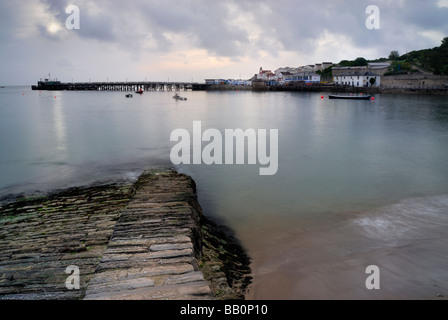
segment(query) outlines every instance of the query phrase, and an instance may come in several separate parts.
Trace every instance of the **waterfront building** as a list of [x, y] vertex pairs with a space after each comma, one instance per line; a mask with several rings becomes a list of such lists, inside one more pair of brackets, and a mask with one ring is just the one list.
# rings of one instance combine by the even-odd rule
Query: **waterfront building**
[[276, 75], [270, 70], [263, 70], [261, 66], [258, 75], [257, 73], [257, 78], [258, 80], [271, 81], [277, 80], [276, 77]]
[[208, 85], [214, 85], [219, 84], [219, 79], [205, 79], [205, 83]]
[[333, 66], [333, 63], [331, 62], [322, 62], [322, 70], [324, 70], [329, 67]]
[[296, 82], [315, 83], [319, 83], [320, 81], [320, 75], [317, 74], [313, 72], [302, 72], [294, 74], [288, 75], [284, 78], [284, 82], [287, 83]]
[[356, 72], [371, 72], [376, 74], [380, 76], [383, 76], [388, 70], [390, 66], [390, 62], [383, 62], [381, 63], [370, 63], [369, 62], [367, 66], [334, 66], [332, 69], [333, 77], [336, 77], [344, 74]]
[[283, 67], [274, 71], [275, 75], [279, 78], [285, 77], [283, 76], [286, 74], [292, 74], [299, 73], [299, 72], [298, 68], [287, 67]]
[[369, 71], [367, 66], [337, 66], [339, 65], [332, 67], [332, 71], [333, 77], [336, 77], [342, 75], [346, 75], [348, 74], [357, 72], [360, 73]]
[[[350, 72], [341, 73], [333, 78], [336, 85], [344, 85], [356, 87], [375, 87], [380, 86], [381, 82], [381, 76], [377, 74], [367, 71], [362, 72], [356, 71], [348, 71]], [[373, 77], [373, 85], [371, 82]]]
[[368, 70], [381, 76], [382, 76], [388, 71], [391, 64], [392, 63], [386, 62], [381, 62], [379, 63], [368, 63]]
[[252, 81], [251, 80], [235, 79], [205, 79], [205, 84], [208, 85], [231, 85], [246, 86], [250, 86], [252, 85]]

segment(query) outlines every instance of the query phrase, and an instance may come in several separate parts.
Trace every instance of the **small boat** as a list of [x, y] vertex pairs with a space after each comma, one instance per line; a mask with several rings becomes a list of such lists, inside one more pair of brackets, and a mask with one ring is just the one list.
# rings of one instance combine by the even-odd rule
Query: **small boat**
[[329, 95], [329, 99], [343, 99], [360, 100], [371, 100], [372, 97], [369, 95], [364, 96], [364, 95], [351, 96], [333, 95]]
[[179, 96], [177, 93], [173, 96], [173, 99], [180, 100], [187, 100], [187, 98]]
[[135, 92], [135, 93], [139, 94], [143, 94], [144, 91], [141, 89]]
[[131, 94], [126, 94], [126, 98], [131, 98], [134, 96]]

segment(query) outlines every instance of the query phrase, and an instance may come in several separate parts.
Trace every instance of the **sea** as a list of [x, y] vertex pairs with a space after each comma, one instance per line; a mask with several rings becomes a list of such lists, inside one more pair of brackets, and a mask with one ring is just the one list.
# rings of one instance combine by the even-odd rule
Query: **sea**
[[[196, 181], [198, 198], [206, 216], [231, 228], [250, 256], [253, 280], [246, 295], [247, 299], [299, 300], [310, 299], [442, 299], [448, 296], [448, 102], [447, 96], [375, 94], [373, 100], [330, 100], [327, 93], [229, 91], [180, 91], [185, 101], [172, 99], [174, 92], [153, 91], [127, 98], [124, 92], [88, 91], [33, 91], [27, 86], [0, 88], [0, 200], [9, 201], [20, 195], [31, 196], [49, 193], [66, 188], [135, 180], [145, 169], [172, 168], [189, 175]], [[261, 163], [221, 164], [174, 164], [170, 155], [176, 143], [171, 136], [176, 128], [193, 134], [194, 123], [200, 121], [202, 131], [213, 129], [224, 137], [225, 130], [278, 130], [278, 171], [272, 175], [260, 175]], [[210, 143], [202, 141], [201, 148]]]

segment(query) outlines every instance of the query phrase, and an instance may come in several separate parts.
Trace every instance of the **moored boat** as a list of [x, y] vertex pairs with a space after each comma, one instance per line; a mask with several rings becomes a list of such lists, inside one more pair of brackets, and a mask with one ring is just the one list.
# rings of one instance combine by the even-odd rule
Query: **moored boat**
[[371, 100], [372, 97], [369, 95], [362, 95], [352, 96], [334, 95], [329, 95], [329, 99], [343, 99], [360, 100]]
[[187, 98], [179, 96], [177, 93], [173, 96], [173, 99], [180, 100], [187, 100]]

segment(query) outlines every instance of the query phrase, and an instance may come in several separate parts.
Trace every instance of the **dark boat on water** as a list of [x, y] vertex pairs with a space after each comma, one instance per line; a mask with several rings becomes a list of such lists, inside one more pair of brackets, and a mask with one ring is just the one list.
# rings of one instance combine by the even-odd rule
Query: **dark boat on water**
[[178, 100], [182, 100], [183, 101], [187, 100], [187, 98], [179, 96], [177, 93], [173, 96], [173, 99]]
[[54, 91], [67, 90], [68, 88], [68, 84], [64, 83], [62, 83], [56, 79], [51, 79], [51, 78], [49, 73], [48, 77], [43, 80], [41, 78], [37, 85], [38, 86], [34, 85], [32, 86], [32, 90], [45, 90]]
[[364, 95], [351, 96], [333, 95], [329, 95], [329, 99], [344, 99], [361, 100], [371, 100], [372, 97], [369, 95], [364, 96]]
[[137, 94], [143, 94], [144, 91], [141, 89], [135, 92]]

